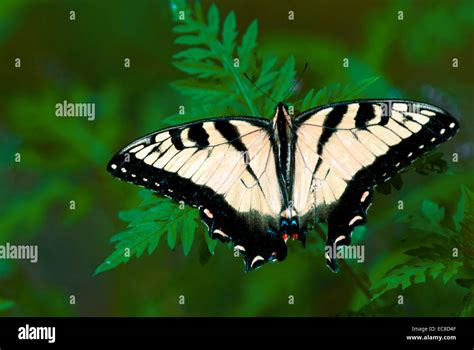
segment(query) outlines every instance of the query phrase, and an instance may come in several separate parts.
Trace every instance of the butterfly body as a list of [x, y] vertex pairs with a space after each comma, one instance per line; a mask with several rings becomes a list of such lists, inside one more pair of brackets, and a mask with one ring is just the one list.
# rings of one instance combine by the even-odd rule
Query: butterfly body
[[[108, 169], [115, 177], [147, 188], [197, 208], [212, 238], [231, 243], [243, 257], [246, 270], [252, 270], [267, 262], [284, 260], [287, 254], [287, 241], [289, 237], [305, 242], [308, 225], [320, 221], [328, 224], [327, 246], [349, 245], [354, 227], [365, 223], [367, 210], [372, 202], [372, 188], [385, 181], [423, 154], [452, 137], [458, 129], [458, 122], [446, 112], [436, 107], [419, 102], [396, 100], [361, 100], [338, 103], [315, 108], [291, 117], [285, 104], [278, 103], [272, 120], [244, 117], [228, 117], [208, 119], [164, 129], [136, 140], [117, 153], [108, 164]], [[337, 271], [337, 257], [325, 255], [332, 271]]]

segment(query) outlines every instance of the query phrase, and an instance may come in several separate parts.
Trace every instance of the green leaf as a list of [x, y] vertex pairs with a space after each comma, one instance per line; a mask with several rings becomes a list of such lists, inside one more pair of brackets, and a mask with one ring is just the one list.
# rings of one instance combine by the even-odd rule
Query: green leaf
[[192, 60], [200, 60], [205, 58], [209, 58], [214, 56], [213, 52], [207, 49], [199, 48], [191, 48], [179, 52], [174, 55], [173, 57], [177, 59], [180, 58], [184, 58]]
[[196, 24], [191, 23], [187, 24], [177, 25], [173, 27], [173, 32], [180, 33], [190, 33], [197, 32], [200, 28], [200, 26]]
[[450, 264], [447, 264], [446, 268], [444, 269], [443, 278], [443, 282], [445, 285], [449, 281], [456, 275], [458, 274], [459, 270], [463, 265], [463, 262], [459, 261], [455, 261]]
[[212, 4], [209, 10], [208, 15], [208, 27], [210, 34], [214, 35], [218, 35], [217, 34], [219, 30], [219, 20], [220, 22], [219, 16], [219, 12], [217, 6], [214, 4]]
[[295, 60], [291, 55], [285, 62], [281, 68], [274, 84], [272, 91], [272, 97], [277, 101], [282, 101], [285, 96], [288, 92], [289, 88], [293, 85], [293, 81], [295, 73]]
[[469, 212], [473, 213], [474, 201], [474, 193], [470, 189], [465, 186], [461, 185], [461, 195], [459, 200], [457, 204], [456, 210], [452, 218], [457, 232], [460, 232], [462, 228], [462, 223], [464, 219], [469, 219]]
[[167, 242], [170, 249], [174, 249], [175, 248], [178, 234], [178, 229], [177, 222], [173, 220], [168, 225], [167, 230], [168, 228]]
[[221, 67], [209, 61], [181, 60], [183, 61], [178, 61], [172, 62], [177, 68], [186, 73], [191, 75], [195, 75], [200, 78], [217, 77], [225, 75]]
[[232, 54], [235, 48], [235, 40], [237, 36], [236, 23], [236, 19], [235, 14], [234, 12], [230, 12], [226, 18], [223, 25], [222, 39], [224, 48], [228, 54]]
[[404, 290], [414, 284], [422, 283], [426, 282], [427, 277], [435, 279], [442, 275], [443, 279], [443, 282], [446, 283], [457, 273], [459, 268], [462, 266], [462, 262], [452, 260], [448, 262], [445, 262], [433, 260], [425, 260], [413, 259], [405, 263], [396, 266], [387, 272], [385, 276], [372, 286], [371, 289], [374, 294], [372, 299], [376, 299], [387, 292], [400, 287]]
[[200, 36], [194, 35], [182, 35], [184, 36], [180, 36], [175, 40], [175, 44], [190, 45], [200, 45], [205, 43], [205, 42]]
[[205, 234], [205, 240], [207, 244], [207, 248], [208, 248], [210, 254], [213, 255], [215, 254], [215, 249], [218, 241], [213, 239], [207, 234]]
[[372, 77], [364, 79], [354, 84], [350, 84], [346, 85], [339, 96], [339, 100], [352, 99], [357, 97], [370, 86], [376, 82], [379, 78], [377, 75], [376, 77]]
[[188, 217], [183, 223], [182, 233], [182, 237], [183, 251], [186, 257], [189, 253], [191, 249], [193, 242], [195, 234], [195, 231], [197, 227], [196, 223], [193, 217]]
[[314, 89], [310, 89], [303, 99], [300, 109], [301, 111], [305, 111], [309, 109], [310, 109], [313, 96], [314, 92]]
[[257, 43], [258, 24], [256, 20], [254, 20], [247, 29], [243, 35], [241, 44], [238, 48], [237, 52], [240, 60], [240, 66], [242, 71], [246, 72], [250, 65], [250, 60], [253, 60], [253, 52], [256, 47]]
[[441, 222], [443, 219], [445, 214], [444, 212], [444, 208], [441, 207], [436, 203], [429, 200], [423, 200], [421, 210], [425, 217], [430, 223], [432, 225], [436, 227], [439, 227]]
[[201, 4], [199, 0], [196, 0], [194, 4], [194, 14], [196, 19], [198, 23], [204, 23], [204, 16]]
[[273, 70], [277, 62], [276, 57], [270, 56], [265, 56], [262, 61], [259, 77], [255, 83], [260, 88], [264, 91], [268, 91], [270, 87], [270, 82], [278, 75], [277, 71]]
[[149, 256], [150, 256], [157, 247], [162, 235], [158, 234], [157, 234], [155, 235], [154, 235], [149, 239], [147, 252]]
[[235, 92], [229, 89], [221, 87], [209, 82], [209, 83], [203, 81], [197, 82], [191, 79], [183, 79], [171, 83], [171, 86], [183, 94], [186, 95], [192, 96], [192, 98], [201, 102], [209, 103], [213, 103], [217, 105], [224, 105], [228, 103], [235, 98]]
[[310, 104], [310, 108], [312, 106], [317, 107], [315, 106], [320, 106], [328, 103], [329, 101], [329, 96], [328, 89], [327, 87], [323, 87], [323, 88], [319, 90], [312, 100]]
[[[150, 256], [157, 247], [162, 236], [166, 234], [168, 246], [173, 250], [176, 246], [179, 228], [183, 229], [183, 247], [186, 255], [191, 248], [194, 236], [194, 232], [197, 226], [195, 221], [198, 217], [197, 210], [185, 208], [181, 209], [171, 200], [163, 198], [159, 198], [151, 192], [143, 189], [140, 194], [143, 200], [138, 208], [122, 212], [118, 215], [121, 219], [129, 223], [127, 229], [115, 235], [111, 239], [111, 243], [116, 243], [114, 252], [96, 269], [95, 275], [113, 268], [128, 261], [133, 256], [139, 257], [146, 251]], [[125, 254], [129, 251], [129, 255]]]
[[[339, 102], [345, 100], [360, 98], [363, 91], [365, 90], [377, 81], [379, 76], [366, 78], [354, 83], [350, 83], [341, 88], [341, 84], [335, 84], [321, 88], [314, 96], [314, 90], [309, 91], [300, 103], [297, 103], [298, 108], [302, 111], [319, 106], [334, 102]], [[385, 190], [381, 189], [382, 193], [390, 193], [390, 189]]]
[[452, 231], [443, 227], [442, 224], [445, 215], [444, 212], [444, 208], [441, 207], [436, 203], [429, 200], [423, 200], [421, 208], [419, 212], [415, 215], [406, 215], [399, 221], [409, 224], [410, 228], [414, 230], [417, 230], [426, 232], [435, 233], [440, 236], [447, 238], [451, 235]]

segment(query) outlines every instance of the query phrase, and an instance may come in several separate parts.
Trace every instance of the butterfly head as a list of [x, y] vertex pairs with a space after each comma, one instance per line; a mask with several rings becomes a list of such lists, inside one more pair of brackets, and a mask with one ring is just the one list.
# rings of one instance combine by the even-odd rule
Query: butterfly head
[[284, 104], [283, 102], [279, 102], [276, 107], [275, 110], [275, 114], [273, 120], [273, 122], [274, 128], [278, 128], [278, 126], [283, 127], [292, 125], [292, 119], [290, 114], [289, 113], [288, 105]]

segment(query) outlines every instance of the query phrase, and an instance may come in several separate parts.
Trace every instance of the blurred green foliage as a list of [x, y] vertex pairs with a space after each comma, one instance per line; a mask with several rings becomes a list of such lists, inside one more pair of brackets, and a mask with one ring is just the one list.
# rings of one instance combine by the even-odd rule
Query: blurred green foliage
[[[0, 127], [0, 243], [39, 244], [39, 262], [0, 261], [0, 312], [5, 315], [230, 316], [330, 316], [335, 315], [386, 316], [472, 315], [473, 310], [472, 231], [473, 178], [472, 129], [462, 125], [459, 135], [380, 189], [370, 210], [367, 225], [354, 231], [354, 241], [366, 246], [366, 260], [362, 265], [348, 260], [337, 275], [326, 269], [323, 256], [325, 226], [315, 226], [309, 235], [307, 250], [292, 244], [287, 260], [244, 275], [240, 260], [231, 251], [209, 239], [194, 209], [179, 210], [179, 205], [151, 194], [115, 180], [105, 172], [105, 165], [114, 152], [137, 137], [166, 126], [211, 116], [252, 115], [271, 117], [274, 106], [243, 77], [244, 72], [275, 100], [283, 99], [306, 61], [309, 68], [286, 102], [298, 111], [329, 102], [361, 97], [401, 97], [429, 101], [449, 110], [453, 105], [462, 117], [473, 111], [472, 68], [472, 1], [464, 0], [450, 2], [366, 1], [362, 13], [357, 2], [293, 2], [296, 20], [288, 23], [288, 5], [273, 2], [270, 16], [267, 2], [183, 2], [147, 1], [104, 3], [89, 1], [3, 1], [0, 7], [1, 82]], [[97, 117], [94, 121], [54, 117], [54, 105], [63, 101], [96, 103]], [[92, 278], [92, 274], [108, 250], [111, 233], [121, 231], [111, 239], [117, 248], [95, 273], [128, 263]], [[116, 213], [129, 207], [118, 216], [130, 225], [124, 231]], [[14, 58], [22, 57], [22, 68], [14, 68]], [[459, 57], [459, 69], [451, 66], [452, 57]], [[76, 21], [69, 21], [69, 10], [76, 10]], [[349, 68], [342, 67], [342, 58], [350, 58]], [[186, 305], [178, 304], [179, 295], [186, 295]], [[123, 67], [125, 57], [131, 58], [131, 68]], [[404, 210], [397, 210], [397, 200], [404, 200]], [[186, 106], [186, 115], [178, 114], [179, 106]], [[404, 10], [404, 21], [397, 20], [399, 10]], [[453, 151], [459, 154], [459, 162], [452, 161]], [[404, 295], [404, 305], [397, 304], [399, 295]], [[459, 257], [453, 258], [453, 248], [459, 248]], [[184, 11], [186, 20], [180, 22], [179, 11]], [[70, 200], [75, 200], [75, 210], [70, 209]], [[21, 154], [21, 162], [15, 162], [16, 153]], [[70, 304], [70, 296], [75, 295], [76, 304]], [[287, 303], [291, 295], [296, 303]], [[239, 68], [233, 67], [238, 56]]]

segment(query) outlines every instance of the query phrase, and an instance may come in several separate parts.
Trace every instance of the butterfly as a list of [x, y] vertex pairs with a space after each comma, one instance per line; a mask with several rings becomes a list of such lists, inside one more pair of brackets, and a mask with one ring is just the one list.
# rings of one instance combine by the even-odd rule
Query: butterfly
[[[290, 115], [287, 104], [278, 103], [272, 120], [253, 117], [227, 117], [206, 119], [176, 126], [155, 132], [134, 141], [115, 154], [106, 167], [115, 177], [149, 189], [199, 209], [202, 221], [207, 225], [210, 236], [223, 242], [230, 242], [243, 258], [246, 271], [255, 269], [270, 261], [283, 261], [287, 255], [287, 239], [293, 238], [305, 244], [308, 226], [318, 221], [328, 224], [326, 245], [336, 248], [351, 244], [351, 235], [355, 227], [366, 223], [368, 207], [372, 204], [374, 187], [386, 181], [419, 157], [452, 137], [460, 129], [457, 120], [447, 112], [435, 106], [416, 101], [371, 99], [334, 103], [311, 109], [294, 116]], [[337, 256], [326, 253], [327, 264], [333, 272], [338, 270]]]

